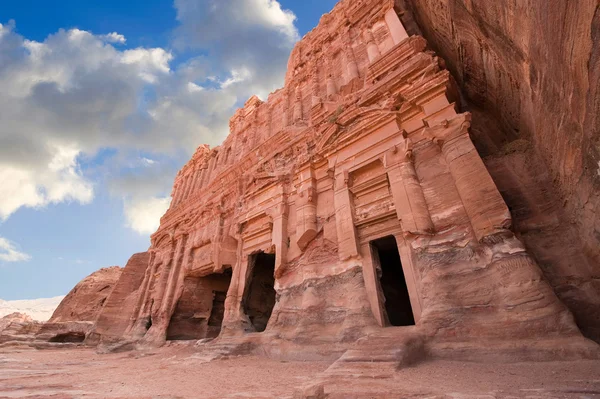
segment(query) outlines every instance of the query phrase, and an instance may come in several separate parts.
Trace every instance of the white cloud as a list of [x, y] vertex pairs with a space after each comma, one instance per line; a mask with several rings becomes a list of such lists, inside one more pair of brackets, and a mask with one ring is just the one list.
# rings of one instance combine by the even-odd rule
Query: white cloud
[[116, 32], [114, 32], [107, 34], [99, 36], [106, 41], [110, 43], [121, 44], [125, 44], [126, 40], [125, 36]]
[[124, 64], [134, 66], [139, 72], [139, 77], [145, 81], [151, 83], [156, 83], [158, 78], [157, 74], [168, 74], [170, 71], [169, 63], [173, 58], [172, 54], [160, 48], [148, 49], [139, 48], [131, 50], [126, 50], [122, 55], [121, 59]]
[[235, 69], [231, 71], [231, 75], [228, 79], [221, 83], [221, 88], [226, 88], [236, 83], [243, 82], [250, 79], [252, 77], [252, 73], [246, 68], [242, 68], [239, 70], [235, 70]]
[[[294, 24], [295, 16], [273, 0], [174, 0], [179, 26], [173, 34], [173, 50], [154, 48], [119, 49], [114, 46], [126, 43], [125, 37], [117, 32], [100, 35], [77, 29], [60, 30], [40, 42], [30, 40], [18, 34], [14, 23], [0, 25], [0, 168], [0, 221], [7, 218], [21, 207], [37, 208], [65, 201], [89, 203], [105, 181], [111, 194], [123, 200], [127, 226], [144, 234], [154, 231], [169, 202], [168, 198], [175, 173], [201, 143], [216, 145], [228, 135], [228, 122], [236, 107], [255, 94], [263, 98], [283, 83], [289, 53], [299, 36]], [[186, 55], [197, 51], [199, 55], [172, 67], [178, 50], [185, 50]], [[94, 160], [101, 149], [112, 149], [116, 155], [107, 160]]]
[[176, 31], [175, 44], [177, 48], [206, 50], [211, 63], [217, 64], [215, 80], [226, 84], [222, 88], [234, 91], [245, 99], [255, 94], [265, 99], [269, 93], [282, 85], [290, 51], [300, 36], [294, 24], [296, 17], [291, 11], [282, 9], [280, 4], [274, 0], [230, 0], [226, 1], [204, 0], [175, 0], [175, 6], [180, 24]]
[[150, 234], [155, 232], [159, 226], [160, 219], [164, 214], [168, 208], [170, 203], [171, 198], [159, 198], [154, 197], [148, 198], [130, 200], [126, 200], [124, 209], [126, 218], [126, 223], [128, 227], [141, 234]]
[[0, 237], [0, 261], [9, 262], [21, 262], [30, 260], [31, 256], [25, 253], [19, 251], [14, 243], [4, 238]]
[[0, 220], [5, 220], [14, 212], [21, 207], [42, 207], [48, 204], [66, 201], [76, 201], [83, 204], [89, 203], [93, 197], [93, 190], [92, 183], [86, 180], [79, 172], [76, 160], [79, 150], [57, 146], [49, 150], [53, 155], [47, 164], [43, 163], [38, 167], [32, 167], [28, 168], [17, 165], [3, 165], [0, 161], [0, 213]]

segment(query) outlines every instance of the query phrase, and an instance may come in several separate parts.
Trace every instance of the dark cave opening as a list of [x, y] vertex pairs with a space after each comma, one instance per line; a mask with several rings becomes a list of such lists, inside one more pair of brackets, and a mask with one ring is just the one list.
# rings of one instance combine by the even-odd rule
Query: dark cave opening
[[85, 334], [82, 332], [69, 332], [67, 333], [59, 334], [51, 338], [50, 338], [49, 342], [62, 343], [79, 343], [84, 341], [85, 339]]
[[249, 265], [250, 271], [246, 291], [244, 298], [244, 309], [252, 324], [257, 332], [263, 332], [266, 328], [276, 301], [276, 292], [274, 288], [275, 278], [274, 279], [275, 259], [275, 255], [261, 252], [250, 256]]
[[189, 276], [185, 278], [183, 292], [176, 305], [167, 330], [167, 340], [193, 340], [217, 337], [220, 333], [225, 311], [225, 301], [232, 276], [232, 268], [228, 268], [222, 273], [216, 273], [201, 277]]
[[395, 326], [402, 326], [415, 325], [414, 315], [413, 314], [406, 281], [403, 270], [396, 240], [394, 236], [388, 236], [371, 242], [372, 249], [375, 263], [380, 265], [381, 271], [380, 284], [385, 300], [385, 308], [390, 325]]

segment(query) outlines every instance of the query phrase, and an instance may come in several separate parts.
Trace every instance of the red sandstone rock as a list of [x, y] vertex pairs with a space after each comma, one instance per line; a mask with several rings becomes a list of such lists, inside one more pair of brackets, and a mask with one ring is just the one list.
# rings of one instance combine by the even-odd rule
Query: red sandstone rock
[[[21, 313], [16, 312], [0, 318], [0, 333], [28, 333], [29, 325], [42, 324], [35, 321], [29, 316]], [[22, 329], [25, 328], [25, 331]]]
[[148, 252], [135, 254], [128, 260], [127, 264], [123, 270], [119, 279], [107, 300], [103, 310], [97, 319], [93, 332], [87, 337], [87, 344], [97, 344], [101, 336], [107, 343], [116, 338], [121, 338], [124, 334], [137, 303], [140, 295], [139, 289], [147, 269], [148, 264], [150, 257]]
[[20, 342], [33, 340], [36, 333], [38, 333], [43, 323], [35, 321], [29, 315], [16, 312], [0, 318], [0, 344], [8, 342]]
[[473, 112], [472, 134], [473, 139], [500, 191], [512, 211], [516, 232], [534, 257], [557, 294], [575, 315], [578, 324], [586, 335], [600, 342], [600, 252], [600, 4], [594, 0], [544, 2], [540, 1], [494, 2], [462, 0], [396, 0], [396, 7], [403, 10], [403, 20], [411, 33], [419, 33], [415, 20], [433, 49], [443, 57], [458, 83], [466, 102], [463, 107]]
[[597, 347], [582, 338], [570, 312], [558, 299], [533, 257], [514, 233], [510, 211], [469, 136], [470, 128], [479, 114], [459, 113], [453, 82], [442, 60], [426, 49], [424, 38], [408, 36], [390, 0], [343, 1], [297, 44], [291, 55], [284, 88], [272, 93], [265, 103], [254, 96], [231, 118], [229, 135], [220, 147], [201, 146], [176, 177], [171, 204], [151, 242], [149, 252], [133, 256], [102, 311], [88, 343], [158, 346], [168, 340], [210, 338], [219, 334], [217, 341], [202, 344], [206, 353], [247, 353], [257, 348], [274, 356], [308, 359], [335, 357], [352, 347], [341, 361], [345, 372], [377, 362], [392, 370], [429, 353], [445, 355], [450, 347], [460, 354], [482, 347], [511, 351], [542, 351], [560, 344], [574, 356], [592, 356]]
[[76, 285], [63, 300], [56, 309], [49, 321], [51, 323], [75, 321], [95, 321], [99, 314], [106, 300], [110, 294], [121, 275], [122, 269], [116, 265], [112, 267], [103, 268], [91, 274]]
[[107, 299], [121, 276], [122, 269], [117, 266], [99, 269], [77, 284], [61, 302], [48, 322], [41, 324], [34, 336], [30, 337], [29, 344], [40, 347], [48, 343], [81, 343], [92, 329]]

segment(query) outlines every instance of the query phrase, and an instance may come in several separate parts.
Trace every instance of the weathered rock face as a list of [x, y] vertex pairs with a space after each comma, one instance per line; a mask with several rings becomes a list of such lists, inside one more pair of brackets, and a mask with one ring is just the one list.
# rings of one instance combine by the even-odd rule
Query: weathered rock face
[[41, 342], [60, 343], [81, 343], [92, 329], [107, 299], [121, 276], [122, 269], [117, 266], [100, 269], [78, 283], [61, 302], [48, 322], [41, 324], [31, 344], [35, 346]]
[[90, 321], [94, 322], [97, 318], [108, 297], [119, 279], [121, 275], [122, 269], [116, 266], [101, 269], [91, 274], [76, 285], [63, 300], [56, 309], [49, 321], [51, 323], [78, 321]]
[[107, 299], [101, 312], [96, 321], [93, 331], [87, 336], [86, 343], [92, 345], [97, 343], [101, 335], [107, 343], [108, 342], [122, 337], [129, 323], [137, 302], [142, 300], [139, 289], [145, 274], [148, 272], [149, 253], [145, 252], [134, 254], [128, 261], [110, 295]]
[[457, 113], [457, 92], [441, 60], [427, 50], [424, 38], [408, 35], [391, 0], [342, 1], [298, 44], [291, 55], [284, 88], [271, 94], [265, 103], [253, 96], [231, 119], [229, 136], [219, 148], [200, 147], [176, 177], [171, 204], [152, 240], [149, 252], [133, 256], [102, 312], [90, 341], [111, 343], [116, 340], [159, 346], [169, 339], [211, 338], [218, 333], [221, 340], [249, 337], [271, 346], [282, 341], [299, 345], [351, 343], [368, 334], [383, 357], [399, 338], [389, 326], [408, 326], [412, 338], [403, 338], [422, 353], [424, 343], [523, 341], [528, 348], [550, 338], [571, 343], [584, 342], [570, 312], [556, 296], [533, 257], [513, 232], [510, 212], [470, 138], [471, 113]]
[[482, 2], [467, 0], [396, 0], [396, 9], [404, 11], [403, 20], [411, 33], [417, 33], [420, 29], [432, 48], [443, 57], [456, 80], [464, 97], [463, 108], [473, 113], [472, 137], [490, 172], [511, 210], [514, 220], [514, 229], [541, 267], [554, 289], [575, 315], [577, 322], [586, 335], [600, 342], [600, 314], [596, 311], [600, 306], [600, 39], [600, 6], [596, 0], [542, 2], [534, 0], [510, 2]]
[[33, 340], [34, 336], [38, 333], [43, 323], [34, 320], [28, 315], [16, 312], [0, 318], [0, 344], [4, 344], [8, 342], [20, 342]]
[[0, 318], [0, 333], [23, 334], [28, 334], [34, 332], [38, 327], [41, 323], [35, 321], [29, 316], [25, 314], [19, 313], [13, 313]]

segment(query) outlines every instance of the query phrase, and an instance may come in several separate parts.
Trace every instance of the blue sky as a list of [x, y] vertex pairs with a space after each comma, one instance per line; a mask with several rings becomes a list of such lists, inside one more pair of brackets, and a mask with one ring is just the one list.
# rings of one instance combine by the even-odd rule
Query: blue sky
[[227, 123], [235, 108], [253, 94], [263, 97], [282, 85], [287, 57], [295, 41], [318, 24], [320, 16], [334, 7], [334, 0], [158, 0], [66, 0], [60, 1], [24, 0], [4, 2], [0, 13], [0, 153], [0, 298], [8, 300], [65, 295], [80, 279], [103, 266], [124, 265], [131, 254], [148, 249], [150, 235], [168, 204], [173, 177], [200, 143], [219, 144], [227, 133]]

